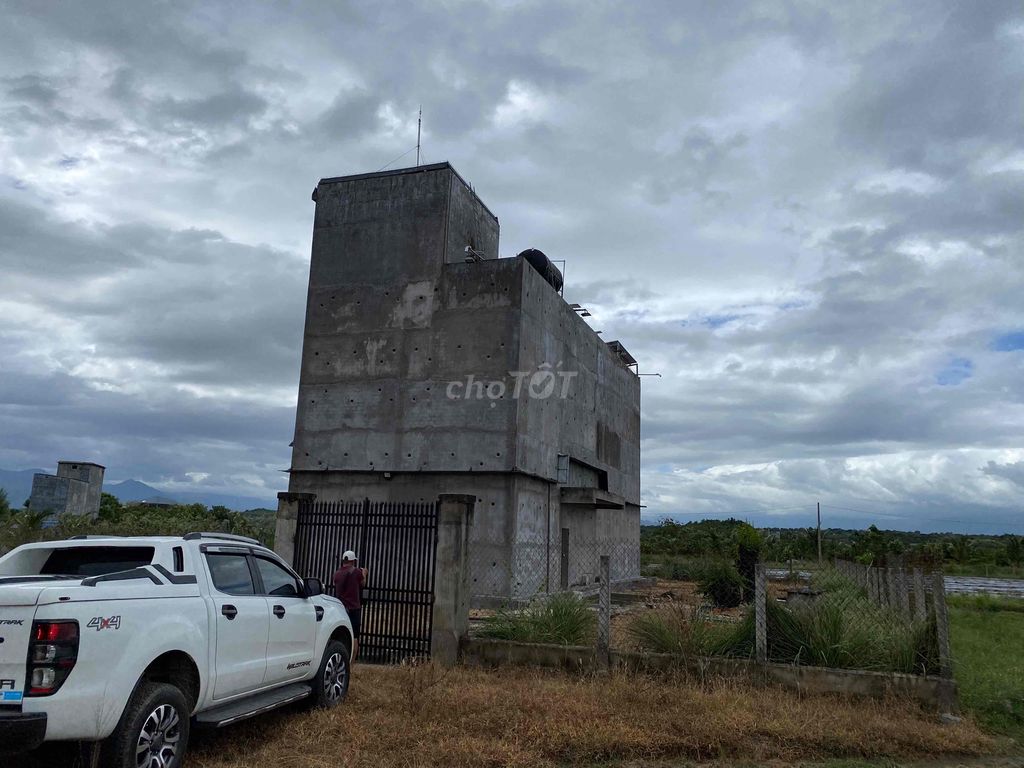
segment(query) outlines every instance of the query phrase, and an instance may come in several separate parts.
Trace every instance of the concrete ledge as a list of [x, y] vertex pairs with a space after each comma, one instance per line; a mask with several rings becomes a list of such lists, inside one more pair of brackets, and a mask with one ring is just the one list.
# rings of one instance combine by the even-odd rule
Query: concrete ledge
[[307, 501], [311, 502], [316, 500], [316, 494], [310, 493], [302, 493], [278, 492], [277, 497], [279, 502], [292, 503]]
[[[715, 676], [739, 679], [757, 685], [776, 684], [808, 694], [832, 694], [879, 699], [895, 696], [913, 700], [927, 708], [942, 712], [957, 712], [957, 686], [954, 680], [927, 676], [800, 666], [771, 663], [761, 665], [750, 659], [715, 657], [687, 657], [674, 655], [620, 651], [612, 650], [609, 656], [612, 669], [642, 672], [681, 670], [701, 677]], [[473, 638], [463, 647], [463, 662], [470, 665], [495, 666], [506, 664], [549, 667], [575, 671], [596, 671], [600, 667], [593, 647], [514, 643], [501, 640]]]
[[590, 671], [597, 668], [596, 650], [592, 647], [518, 643], [494, 639], [472, 638], [464, 644], [462, 651], [462, 662], [468, 665], [495, 667], [505, 665], [518, 665], [560, 668], [570, 671]]

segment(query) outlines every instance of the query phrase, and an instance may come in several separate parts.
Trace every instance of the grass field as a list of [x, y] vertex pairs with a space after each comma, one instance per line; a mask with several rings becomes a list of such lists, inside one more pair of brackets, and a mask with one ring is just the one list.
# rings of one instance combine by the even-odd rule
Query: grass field
[[421, 669], [357, 667], [350, 698], [343, 707], [327, 713], [275, 715], [212, 736], [199, 744], [190, 764], [199, 768], [240, 768], [251, 765], [300, 766], [541, 766], [637, 763], [656, 764], [715, 761], [759, 766], [771, 760], [792, 763], [833, 758], [897, 760], [991, 755], [998, 745], [969, 721], [950, 726], [904, 702], [856, 702], [828, 697], [805, 697], [778, 689], [756, 689], [722, 681], [703, 686], [688, 680], [615, 675], [611, 677], [577, 677], [531, 669], [488, 671], [461, 668], [446, 674]]
[[[756, 688], [720, 680], [702, 684], [690, 679], [628, 675], [580, 676], [519, 667], [494, 671], [460, 668], [445, 673], [430, 665], [412, 668], [357, 665], [348, 701], [328, 712], [281, 711], [198, 737], [188, 763], [191, 768], [307, 768], [419, 766], [607, 766], [657, 768], [705, 763], [740, 766], [828, 764], [835, 767], [911, 765], [927, 760], [927, 766], [1004, 765], [1005, 745], [982, 732], [970, 719], [949, 726], [906, 701], [853, 701], [834, 697], [802, 696], [789, 690]], [[2, 763], [6, 768], [70, 768], [76, 764], [67, 748], [51, 746], [39, 753]]]
[[983, 727], [1011, 737], [1024, 747], [1024, 602], [989, 598], [951, 598], [949, 598], [952, 648], [962, 707], [971, 713]]

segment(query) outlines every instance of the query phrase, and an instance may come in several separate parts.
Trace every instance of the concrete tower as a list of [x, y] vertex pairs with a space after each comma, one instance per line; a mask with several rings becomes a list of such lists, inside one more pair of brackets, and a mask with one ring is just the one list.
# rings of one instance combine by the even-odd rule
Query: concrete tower
[[316, 205], [305, 329], [289, 492], [317, 494], [318, 500], [430, 501], [440, 493], [464, 493], [478, 496], [472, 536], [472, 588], [478, 599], [517, 597], [594, 581], [599, 554], [611, 554], [613, 579], [636, 578], [639, 570], [639, 380], [621, 343], [604, 343], [525, 257], [498, 259], [499, 222], [448, 162], [406, 169], [320, 180], [313, 196]]

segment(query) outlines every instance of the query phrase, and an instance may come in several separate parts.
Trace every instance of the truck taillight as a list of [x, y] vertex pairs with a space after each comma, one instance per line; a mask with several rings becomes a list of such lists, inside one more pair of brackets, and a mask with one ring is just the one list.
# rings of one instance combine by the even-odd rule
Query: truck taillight
[[67, 678], [75, 664], [77, 659], [79, 643], [79, 628], [78, 621], [34, 621], [29, 649], [27, 696], [47, 696], [56, 692]]

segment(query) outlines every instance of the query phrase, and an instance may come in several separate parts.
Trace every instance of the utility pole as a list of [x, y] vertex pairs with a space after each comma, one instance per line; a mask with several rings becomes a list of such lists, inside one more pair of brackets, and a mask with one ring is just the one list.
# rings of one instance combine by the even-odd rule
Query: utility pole
[[420, 165], [421, 130], [422, 118], [422, 108], [420, 105], [419, 110], [417, 133], [416, 158], [416, 166]]
[[817, 553], [819, 566], [822, 562], [822, 549], [821, 526], [821, 521], [820, 500], [817, 504]]

